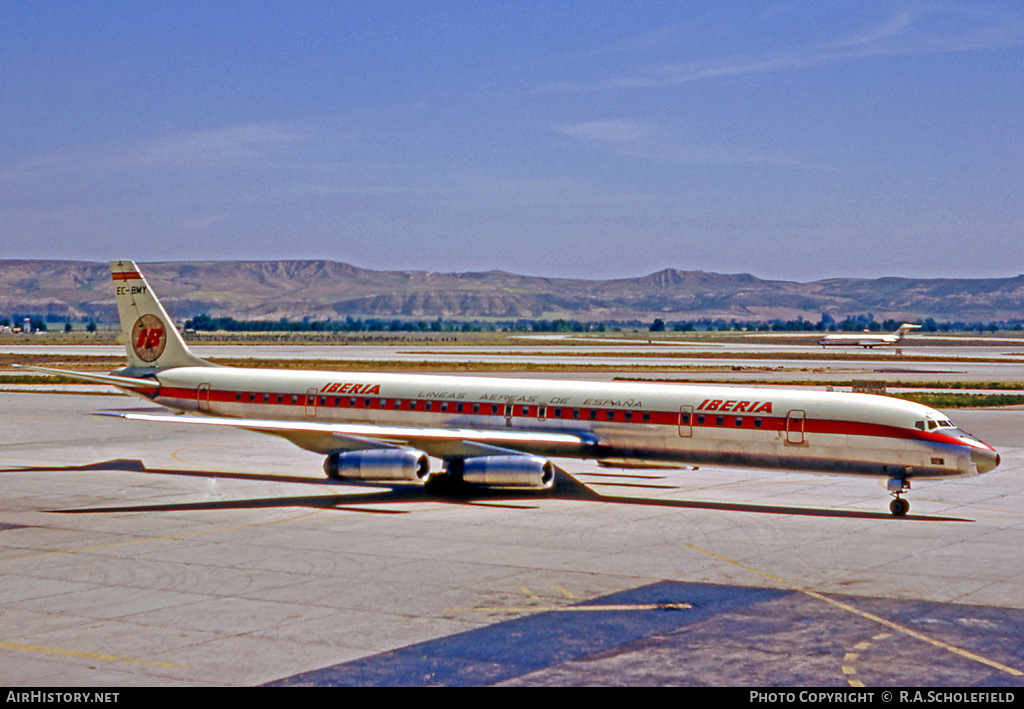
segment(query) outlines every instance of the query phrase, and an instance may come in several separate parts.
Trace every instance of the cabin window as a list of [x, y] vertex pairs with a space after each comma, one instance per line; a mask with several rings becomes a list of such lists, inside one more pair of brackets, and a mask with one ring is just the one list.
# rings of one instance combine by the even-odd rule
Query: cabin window
[[686, 413], [685, 412], [682, 416], [682, 424], [685, 425], [689, 425], [690, 423], [690, 414]]
[[646, 423], [650, 422], [651, 416], [649, 412], [644, 412], [642, 417], [644, 422]]
[[236, 392], [235, 398], [237, 402], [240, 402], [242, 397], [242, 396], [241, 392]]
[[627, 422], [632, 420], [633, 412], [629, 411], [625, 411], [627, 412], [624, 412], [624, 417]]
[[416, 410], [417, 406], [417, 401], [410, 401], [409, 406], [409, 410]]
[[724, 425], [724, 416], [717, 416], [716, 419], [716, 425], [720, 426]]
[[397, 409], [401, 409], [402, 405], [402, 401], [397, 399], [396, 399], [393, 404], [394, 407], [397, 411]]
[[427, 401], [424, 406], [425, 410], [429, 411], [432, 410], [432, 402], [428, 401]]
[[448, 410], [448, 403], [446, 402], [442, 402], [441, 405], [441, 411], [443, 412], [447, 412]]
[[755, 418], [754, 421], [754, 427], [757, 428], [761, 428], [763, 422], [761, 418]]
[[594, 409], [590, 409], [589, 412], [589, 417], [592, 421], [597, 419], [598, 411]]
[[497, 414], [498, 412], [498, 405], [492, 403], [491, 408], [491, 414]]
[[553, 417], [556, 418], [561, 418], [562, 416], [562, 409], [560, 408], [555, 408], [553, 411]]
[[702, 414], [697, 416], [697, 424], [700, 425], [704, 425], [706, 416]]
[[546, 405], [540, 405], [538, 408], [538, 418], [545, 418], [546, 416]]
[[283, 403], [283, 398], [285, 397], [281, 394], [277, 395], [277, 403], [279, 404]]
[[366, 398], [363, 403], [364, 408], [370, 408], [372, 403], [372, 399]]
[[614, 419], [615, 414], [614, 410], [610, 410], [606, 411], [606, 419], [609, 421], [613, 421]]
[[264, 394], [263, 397], [263, 403], [269, 403], [270, 395], [268, 394]]
[[473, 407], [473, 413], [477, 415], [480, 411], [480, 405], [478, 404], [474, 404]]
[[322, 396], [320, 398], [319, 405], [322, 406], [326, 406], [326, 397]]
[[292, 395], [291, 398], [291, 403], [293, 404], [297, 404], [298, 402], [298, 395]]
[[462, 403], [458, 403], [456, 407], [457, 414], [458, 413], [463, 413], [464, 409], [464, 404]]
[[741, 417], [736, 417], [734, 421], [735, 426], [738, 427], [742, 427], [743, 425], [743, 418]]
[[578, 409], [574, 409], [572, 413], [572, 417], [575, 419], [579, 419], [580, 417], [580, 410]]

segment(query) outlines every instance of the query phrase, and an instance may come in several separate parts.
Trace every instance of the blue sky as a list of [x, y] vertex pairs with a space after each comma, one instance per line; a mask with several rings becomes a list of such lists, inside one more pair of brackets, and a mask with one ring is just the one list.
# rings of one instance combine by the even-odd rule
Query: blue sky
[[828, 2], [373, 1], [345, 2], [0, 2], [0, 258], [176, 260], [326, 258], [369, 268], [455, 271], [499, 269], [534, 275], [591, 278], [630, 277], [670, 267], [803, 281], [842, 276], [996, 277], [1024, 274], [1024, 4], [1016, 2]]

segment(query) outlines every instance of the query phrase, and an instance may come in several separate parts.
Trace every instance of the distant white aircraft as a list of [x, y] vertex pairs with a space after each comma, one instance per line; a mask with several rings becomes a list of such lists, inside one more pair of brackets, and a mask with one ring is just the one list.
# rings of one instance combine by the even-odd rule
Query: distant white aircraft
[[[549, 457], [588, 458], [606, 466], [627, 467], [713, 463], [886, 478], [893, 497], [891, 512], [900, 517], [910, 508], [903, 496], [913, 479], [939, 479], [974, 475], [995, 469], [1001, 458], [993, 448], [955, 427], [941, 412], [916, 403], [875, 395], [744, 387], [618, 383], [348, 372], [276, 370], [217, 366], [193, 355], [133, 261], [116, 261], [111, 266], [128, 365], [105, 376], [39, 367], [28, 368], [109, 384], [180, 413], [193, 415], [166, 416], [142, 413], [109, 413], [126, 419], [187, 425], [229, 426], [280, 436], [303, 448], [326, 456], [324, 470], [330, 478], [377, 482], [547, 489], [553, 486], [556, 468]], [[443, 460], [443, 470], [432, 472], [428, 456]]]
[[871, 348], [882, 346], [895, 346], [904, 340], [907, 333], [912, 330], [921, 328], [922, 326], [908, 323], [904, 323], [897, 330], [890, 334], [871, 334], [867, 332], [856, 334], [839, 334], [826, 336], [818, 341], [821, 346], [856, 346]]

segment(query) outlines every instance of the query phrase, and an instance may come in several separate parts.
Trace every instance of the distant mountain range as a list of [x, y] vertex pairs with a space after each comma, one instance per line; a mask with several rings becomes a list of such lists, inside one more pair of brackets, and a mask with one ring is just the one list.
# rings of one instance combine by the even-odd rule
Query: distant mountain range
[[[850, 315], [873, 314], [876, 319], [925, 319], [974, 322], [1024, 318], [1024, 277], [984, 279], [837, 278], [805, 283], [763, 280], [749, 274], [732, 275], [667, 269], [642, 277], [605, 280], [542, 278], [502, 272], [437, 273], [421, 271], [374, 271], [334, 261], [311, 260], [303, 261], [232, 261], [145, 263], [139, 265], [173, 317], [182, 320], [204, 313], [241, 319], [339, 320], [346, 317], [419, 319], [458, 318], [616, 320], [667, 321], [721, 318], [740, 321], [802, 318], [816, 322], [826, 312], [838, 321]], [[47, 260], [0, 260], [0, 316], [38, 315], [114, 321], [117, 315], [107, 263]]]

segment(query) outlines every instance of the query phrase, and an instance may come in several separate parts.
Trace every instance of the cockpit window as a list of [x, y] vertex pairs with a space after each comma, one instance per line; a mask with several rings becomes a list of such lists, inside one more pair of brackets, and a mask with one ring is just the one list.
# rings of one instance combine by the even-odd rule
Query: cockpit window
[[923, 421], [916, 421], [914, 425], [919, 430], [926, 431], [932, 431], [945, 428], [956, 428], [955, 424], [948, 420], [929, 420]]

